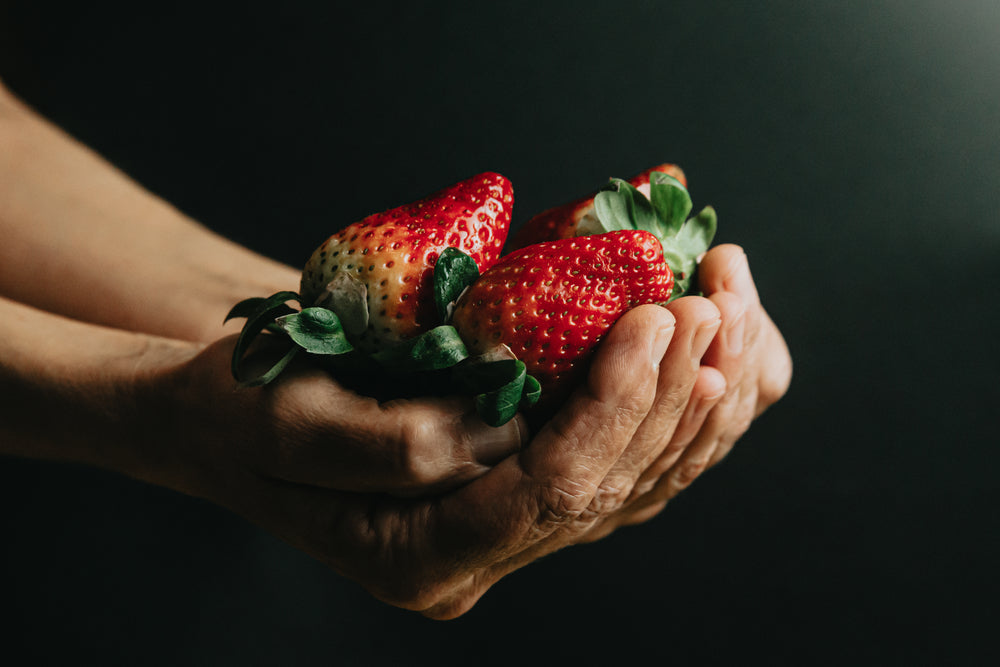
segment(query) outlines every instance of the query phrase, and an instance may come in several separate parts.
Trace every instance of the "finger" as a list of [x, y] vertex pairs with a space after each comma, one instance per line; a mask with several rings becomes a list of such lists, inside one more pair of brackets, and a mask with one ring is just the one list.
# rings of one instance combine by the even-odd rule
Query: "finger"
[[759, 389], [757, 403], [755, 410], [755, 416], [759, 416], [765, 409], [777, 401], [787, 393], [792, 378], [793, 366], [791, 357], [786, 342], [780, 332], [766, 312], [764, 312], [760, 348], [760, 375], [758, 383]]
[[448, 593], [422, 613], [435, 618], [451, 618], [469, 608], [482, 593], [506, 574], [561, 547], [586, 530], [608, 505], [620, 502], [629, 490], [606, 485], [605, 477], [623, 453], [655, 398], [658, 365], [673, 334], [674, 318], [664, 308], [650, 306], [632, 309], [614, 326], [592, 362], [586, 387], [580, 388], [519, 456], [507, 459], [483, 477], [442, 499], [431, 519], [442, 552], [483, 566], [474, 573], [456, 573]]
[[[715, 336], [721, 321], [718, 309], [711, 301], [700, 297], [685, 297], [671, 303], [668, 308], [674, 315], [677, 322], [675, 334], [660, 366], [656, 399], [653, 408], [638, 430], [632, 444], [615, 467], [618, 473], [642, 480], [651, 464], [660, 457], [670, 441], [687, 407], [698, 377], [701, 359]], [[647, 491], [642, 483], [632, 490], [632, 498]]]
[[717, 450], [722, 447], [726, 452], [739, 435], [747, 428], [753, 412], [747, 410], [747, 403], [744, 399], [746, 382], [755, 383], [755, 377], [747, 377], [745, 366], [744, 333], [746, 317], [743, 302], [732, 293], [723, 291], [712, 294], [710, 298], [722, 314], [722, 327], [703, 358], [703, 363], [719, 371], [725, 379], [726, 391], [715, 403], [702, 421], [701, 427], [681, 455], [665, 475], [668, 479], [666, 487], [670, 498], [691, 484], [712, 462]]
[[699, 287], [707, 296], [719, 291], [729, 291], [737, 294], [748, 308], [760, 300], [749, 269], [746, 254], [740, 246], [733, 244], [723, 244], [710, 249], [701, 260], [698, 266], [698, 277]]
[[465, 550], [469, 558], [494, 563], [521, 552], [558, 530], [572, 534], [585, 530], [600, 513], [622, 501], [631, 489], [605, 483], [607, 474], [622, 455], [654, 401], [658, 375], [657, 370], [674, 330], [674, 319], [667, 310], [657, 306], [643, 306], [626, 313], [611, 330], [594, 357], [586, 382], [519, 455], [504, 460], [488, 473], [442, 499], [435, 515], [437, 539], [448, 542], [448, 551]]
[[679, 461], [675, 475], [689, 483], [697, 471], [706, 469], [723, 458], [731, 449], [737, 440], [749, 427], [754, 415], [759, 371], [755, 340], [751, 348], [746, 347], [746, 315], [743, 302], [732, 292], [720, 291], [711, 296], [724, 314], [724, 324], [719, 336], [705, 355], [704, 363], [719, 370], [726, 379], [727, 391], [711, 410], [700, 431]]
[[290, 481], [348, 491], [377, 491], [403, 495], [427, 495], [457, 486], [485, 473], [494, 463], [519, 450], [526, 441], [526, 428], [520, 416], [500, 427], [490, 427], [477, 417], [471, 401], [454, 398], [423, 398], [382, 403], [343, 388], [322, 371], [306, 370], [279, 382], [267, 390], [268, 409], [275, 416], [276, 446], [257, 460], [259, 472]]
[[[710, 366], [701, 366], [692, 394], [691, 400], [669, 444], [667, 449], [678, 456], [693, 440], [701, 429], [706, 418], [711, 409], [726, 395], [727, 387], [725, 376], [716, 369]], [[665, 472], [669, 465], [659, 472]]]
[[[734, 298], [743, 304], [742, 320], [737, 319], [735, 306], [728, 334], [724, 333], [706, 356], [706, 363], [720, 368], [726, 376], [729, 387], [728, 393], [712, 411], [711, 417], [699, 438], [699, 446], [692, 446], [686, 456], [691, 457], [675, 471], [676, 478], [689, 484], [698, 470], [713, 465], [728, 453], [762, 408], [758, 399], [763, 374], [775, 374], [767, 365], [774, 363], [768, 356], [770, 342], [764, 339], [771, 334], [768, 327], [777, 332], [761, 305], [746, 256], [738, 246], [723, 244], [705, 256], [699, 283], [717, 299]], [[784, 349], [781, 341], [778, 349]]]
[[656, 485], [659, 480], [677, 461], [699, 432], [712, 407], [717, 404], [725, 393], [726, 388], [725, 379], [719, 371], [711, 367], [703, 366], [698, 370], [698, 377], [691, 392], [691, 397], [682, 417], [669, 442], [660, 455], [642, 474], [633, 491], [633, 500], [623, 512], [629, 512], [636, 508], [644, 507], [660, 500], [645, 497]]

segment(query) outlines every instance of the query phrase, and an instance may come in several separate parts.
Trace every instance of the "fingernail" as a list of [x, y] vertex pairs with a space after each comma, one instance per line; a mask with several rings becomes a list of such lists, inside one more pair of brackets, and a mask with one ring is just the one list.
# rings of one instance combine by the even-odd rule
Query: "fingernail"
[[674, 324], [670, 324], [658, 330], [650, 349], [650, 359], [653, 364], [657, 365], [661, 362], [663, 357], [672, 338], [675, 328]]
[[693, 360], [700, 361], [704, 355], [715, 336], [721, 323], [721, 319], [717, 318], [701, 325], [697, 330], [692, 338], [692, 344], [691, 355]]
[[726, 332], [726, 337], [725, 341], [727, 350], [730, 354], [735, 355], [741, 353], [743, 349], [745, 325], [745, 310], [739, 314], [739, 315], [729, 326]]
[[498, 427], [493, 427], [486, 424], [476, 415], [470, 415], [465, 426], [469, 434], [473, 458], [480, 464], [489, 465], [495, 464], [512, 454], [520, 450], [527, 439], [527, 428], [520, 414], [513, 419]]

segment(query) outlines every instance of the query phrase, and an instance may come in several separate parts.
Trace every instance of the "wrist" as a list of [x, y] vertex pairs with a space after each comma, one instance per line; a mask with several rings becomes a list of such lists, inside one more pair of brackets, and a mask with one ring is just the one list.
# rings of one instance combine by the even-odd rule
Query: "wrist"
[[148, 437], [149, 407], [142, 390], [148, 378], [164, 368], [196, 353], [196, 345], [81, 323], [0, 298], [0, 393], [6, 397], [0, 405], [0, 452], [24, 457], [81, 463], [104, 468], [154, 482], [164, 458], [157, 445], [159, 439]]

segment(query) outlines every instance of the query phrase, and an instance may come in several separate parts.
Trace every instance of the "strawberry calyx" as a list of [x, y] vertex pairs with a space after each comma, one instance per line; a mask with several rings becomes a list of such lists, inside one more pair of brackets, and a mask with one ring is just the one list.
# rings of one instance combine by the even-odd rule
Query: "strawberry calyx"
[[385, 368], [394, 373], [418, 372], [438, 370], [451, 367], [469, 357], [469, 353], [454, 327], [446, 325], [441, 325], [423, 333], [418, 336], [386, 349], [368, 355]]
[[480, 274], [478, 266], [473, 258], [457, 248], [449, 247], [444, 250], [438, 258], [434, 268], [433, 292], [438, 314], [443, 323], [449, 322], [456, 302], [461, 294], [474, 282], [479, 278]]
[[541, 393], [541, 386], [533, 376], [527, 374], [526, 365], [518, 359], [482, 360], [474, 358], [454, 368], [453, 376], [469, 393], [474, 394], [477, 413], [489, 426], [500, 426], [512, 419], [519, 409], [532, 407], [538, 400]]
[[650, 176], [650, 194], [649, 198], [625, 180], [614, 178], [595, 196], [593, 212], [582, 219], [577, 231], [578, 236], [604, 233], [609, 231], [639, 229], [652, 233], [661, 243], [665, 259], [674, 275], [674, 286], [669, 301], [694, 293], [695, 276], [698, 258], [708, 250], [717, 230], [717, 216], [712, 206], [705, 207], [695, 216], [688, 218], [693, 206], [687, 188], [677, 179], [665, 173], [653, 172]]
[[295, 313], [294, 309], [286, 304], [290, 301], [297, 301], [301, 303], [301, 298], [296, 292], [282, 291], [265, 298], [255, 297], [244, 300], [236, 304], [227, 315], [224, 322], [237, 318], [248, 319], [236, 341], [231, 362], [231, 371], [233, 376], [241, 386], [250, 387], [259, 386], [269, 383], [283, 371], [296, 355], [299, 348], [291, 346], [277, 362], [259, 376], [247, 377], [244, 372], [244, 365], [249, 347], [265, 329], [273, 333], [281, 330], [276, 323], [277, 318]]
[[[349, 341], [348, 332], [362, 330], [367, 308], [360, 281], [345, 279], [331, 281], [324, 293], [313, 305], [296, 310], [289, 303], [307, 304], [297, 292], [282, 291], [265, 298], [255, 297], [240, 302], [231, 309], [224, 320], [247, 318], [233, 350], [231, 369], [234, 378], [243, 387], [263, 386], [275, 380], [299, 354], [304, 354], [338, 373], [359, 378], [362, 385], [384, 385], [391, 392], [393, 384], [434, 386], [442, 371], [450, 372], [449, 385], [458, 387], [474, 397], [477, 412], [488, 425], [499, 426], [513, 418], [519, 408], [533, 406], [540, 396], [540, 385], [509, 350], [471, 357], [457, 330], [447, 322], [458, 298], [479, 276], [479, 269], [472, 257], [455, 248], [447, 248], [435, 265], [433, 294], [442, 323], [414, 337], [369, 354], [357, 348]], [[262, 335], [269, 337], [279, 350], [279, 359], [259, 375], [247, 375], [250, 346]]]

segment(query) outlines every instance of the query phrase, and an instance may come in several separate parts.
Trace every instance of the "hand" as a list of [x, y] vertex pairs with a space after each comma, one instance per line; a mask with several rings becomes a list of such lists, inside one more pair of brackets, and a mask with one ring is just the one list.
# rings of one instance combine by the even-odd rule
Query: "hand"
[[[699, 264], [699, 286], [708, 299], [718, 308], [722, 321], [719, 332], [704, 355], [698, 378], [681, 422], [660, 457], [643, 475], [636, 489], [645, 496], [630, 507], [632, 521], [641, 520], [657, 513], [672, 498], [692, 483], [701, 473], [721, 460], [747, 430], [754, 419], [786, 393], [791, 380], [792, 364], [788, 349], [779, 331], [762, 307], [743, 249], [734, 245], [721, 245], [710, 250]], [[684, 307], [685, 298], [671, 304], [671, 308]]]
[[591, 539], [630, 497], [635, 482], [666, 445], [664, 434], [676, 429], [699, 374], [699, 360], [718, 329], [719, 313], [708, 299], [692, 299], [672, 312], [654, 305], [633, 309], [613, 328], [595, 358], [588, 381], [523, 450], [519, 422], [487, 438], [464, 401], [433, 399], [378, 404], [343, 390], [321, 371], [302, 370], [263, 389], [235, 391], [227, 375], [231, 340], [211, 346], [191, 360], [151, 379], [151, 401], [179, 416], [161, 427], [175, 446], [179, 471], [170, 484], [233, 509], [358, 582], [380, 599], [439, 619], [461, 615], [498, 579], [542, 555], [572, 543]]
[[140, 393], [150, 419], [161, 421], [156, 431], [166, 435], [159, 449], [171, 452], [149, 476], [151, 481], [240, 510], [244, 501], [252, 503], [259, 486], [283, 483], [352, 492], [388, 494], [398, 496], [425, 496], [446, 491], [485, 473], [494, 463], [519, 450], [526, 441], [526, 427], [520, 417], [496, 429], [479, 420], [471, 400], [458, 398], [422, 398], [382, 403], [341, 387], [327, 372], [306, 365], [287, 369], [280, 381], [261, 388], [239, 388], [228, 370], [236, 337], [226, 337], [181, 363], [153, 372]]

